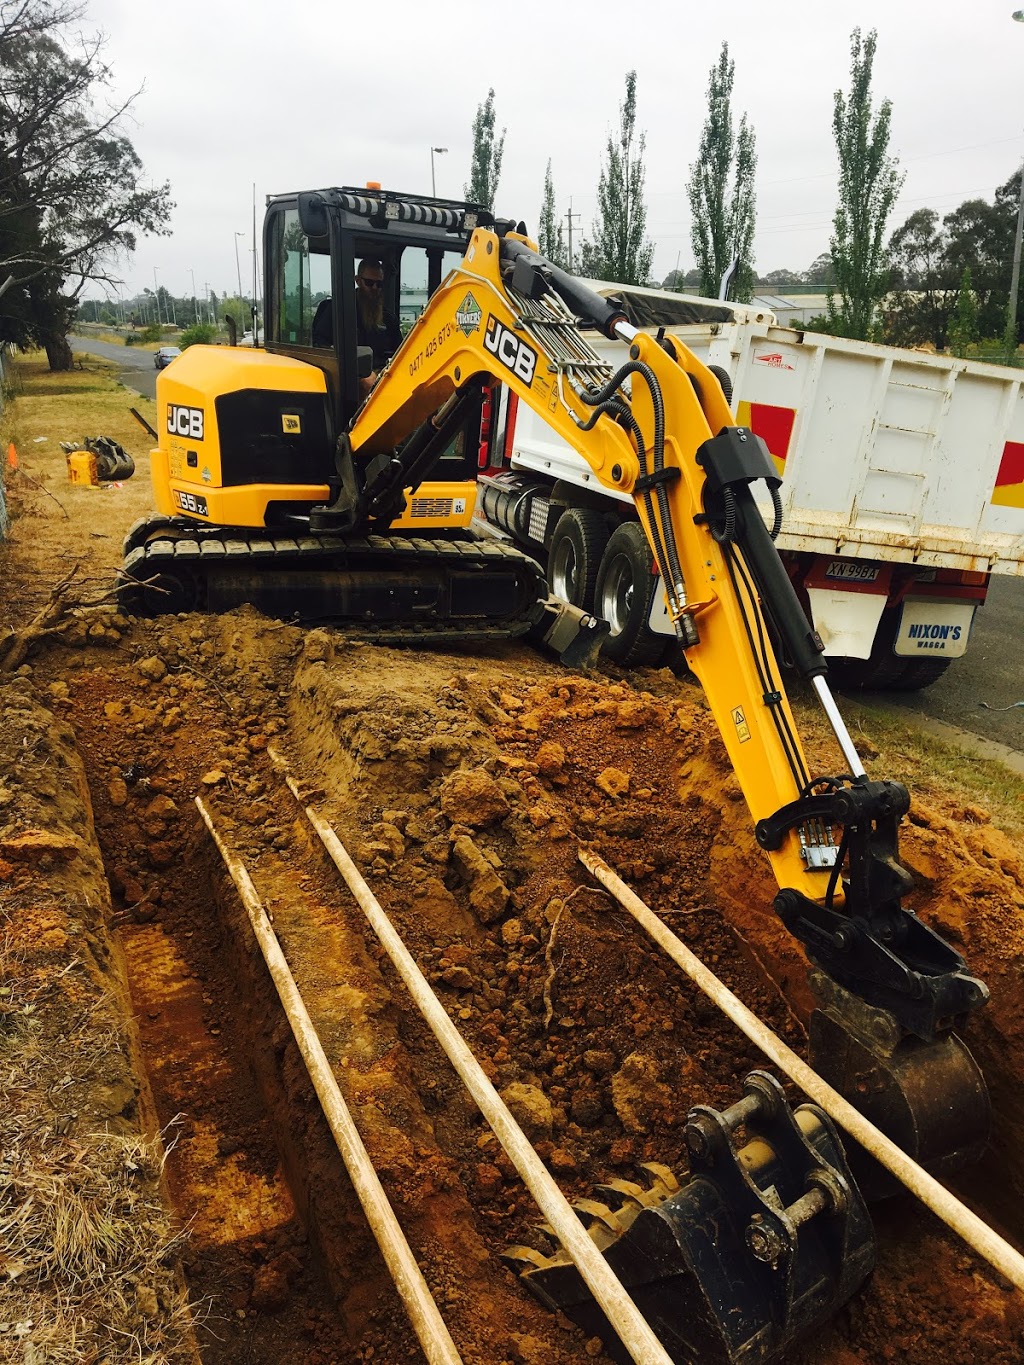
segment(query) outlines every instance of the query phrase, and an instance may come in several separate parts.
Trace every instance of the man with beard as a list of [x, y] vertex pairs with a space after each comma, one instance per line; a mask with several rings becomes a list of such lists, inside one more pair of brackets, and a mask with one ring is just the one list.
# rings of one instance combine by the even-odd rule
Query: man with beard
[[[384, 272], [380, 260], [365, 259], [359, 264], [356, 280], [357, 345], [370, 347], [373, 352], [374, 370], [379, 370], [401, 345], [402, 338], [398, 318], [383, 307]], [[377, 381], [376, 371], [364, 385], [368, 389]]]

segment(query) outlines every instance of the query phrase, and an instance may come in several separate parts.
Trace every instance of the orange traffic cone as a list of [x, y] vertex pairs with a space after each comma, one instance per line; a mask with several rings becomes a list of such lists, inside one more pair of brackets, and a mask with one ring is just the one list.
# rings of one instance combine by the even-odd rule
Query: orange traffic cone
[[18, 469], [18, 458], [16, 448], [13, 442], [10, 441], [7, 452], [7, 466], [13, 469]]

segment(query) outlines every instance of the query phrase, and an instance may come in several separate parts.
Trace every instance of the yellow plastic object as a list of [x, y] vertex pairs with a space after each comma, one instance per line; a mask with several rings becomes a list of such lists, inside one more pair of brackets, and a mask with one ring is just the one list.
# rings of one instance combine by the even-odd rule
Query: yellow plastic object
[[92, 452], [82, 450], [70, 453], [67, 457], [68, 476], [71, 483], [86, 486], [95, 487], [99, 484], [96, 455]]

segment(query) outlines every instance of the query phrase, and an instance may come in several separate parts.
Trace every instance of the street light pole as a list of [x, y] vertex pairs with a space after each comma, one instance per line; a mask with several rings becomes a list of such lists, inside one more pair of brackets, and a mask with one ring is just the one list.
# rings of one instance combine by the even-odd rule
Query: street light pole
[[234, 241], [236, 260], [236, 269], [238, 284], [238, 293], [239, 301], [243, 299], [238, 250], [237, 242], [239, 237], [245, 237], [245, 232], [234, 232]]
[[436, 147], [432, 146], [430, 150], [431, 154], [432, 195], [436, 199], [436, 188], [435, 165], [434, 158], [435, 154], [447, 154], [448, 149], [445, 147]]
[[157, 281], [157, 267], [153, 266], [154, 282], [154, 296], [156, 312], [156, 319], [158, 324], [162, 323], [162, 319], [160, 307], [159, 292], [159, 287]]
[[195, 322], [198, 326], [199, 320], [199, 315], [194, 274], [194, 269], [189, 268], [192, 281]]

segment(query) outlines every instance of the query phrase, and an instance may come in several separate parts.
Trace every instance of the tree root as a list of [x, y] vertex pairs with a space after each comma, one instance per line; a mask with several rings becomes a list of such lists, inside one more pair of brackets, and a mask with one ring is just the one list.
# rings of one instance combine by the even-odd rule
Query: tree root
[[53, 586], [43, 607], [27, 625], [13, 630], [0, 642], [0, 674], [13, 673], [25, 662], [32, 646], [56, 634], [69, 614], [77, 609], [104, 605], [116, 599], [117, 589], [113, 588], [97, 596], [85, 598], [78, 592], [69, 591], [80, 568], [77, 564]]
[[600, 888], [587, 885], [582, 885], [577, 887], [566, 897], [561, 902], [553, 920], [545, 949], [545, 961], [547, 973], [543, 989], [543, 1000], [545, 1009], [544, 1024], [545, 1033], [549, 1030], [553, 1014], [552, 988], [556, 977], [559, 964], [554, 962], [553, 954], [558, 926], [562, 916], [569, 903], [580, 893], [589, 892], [607, 898], [607, 893]]

